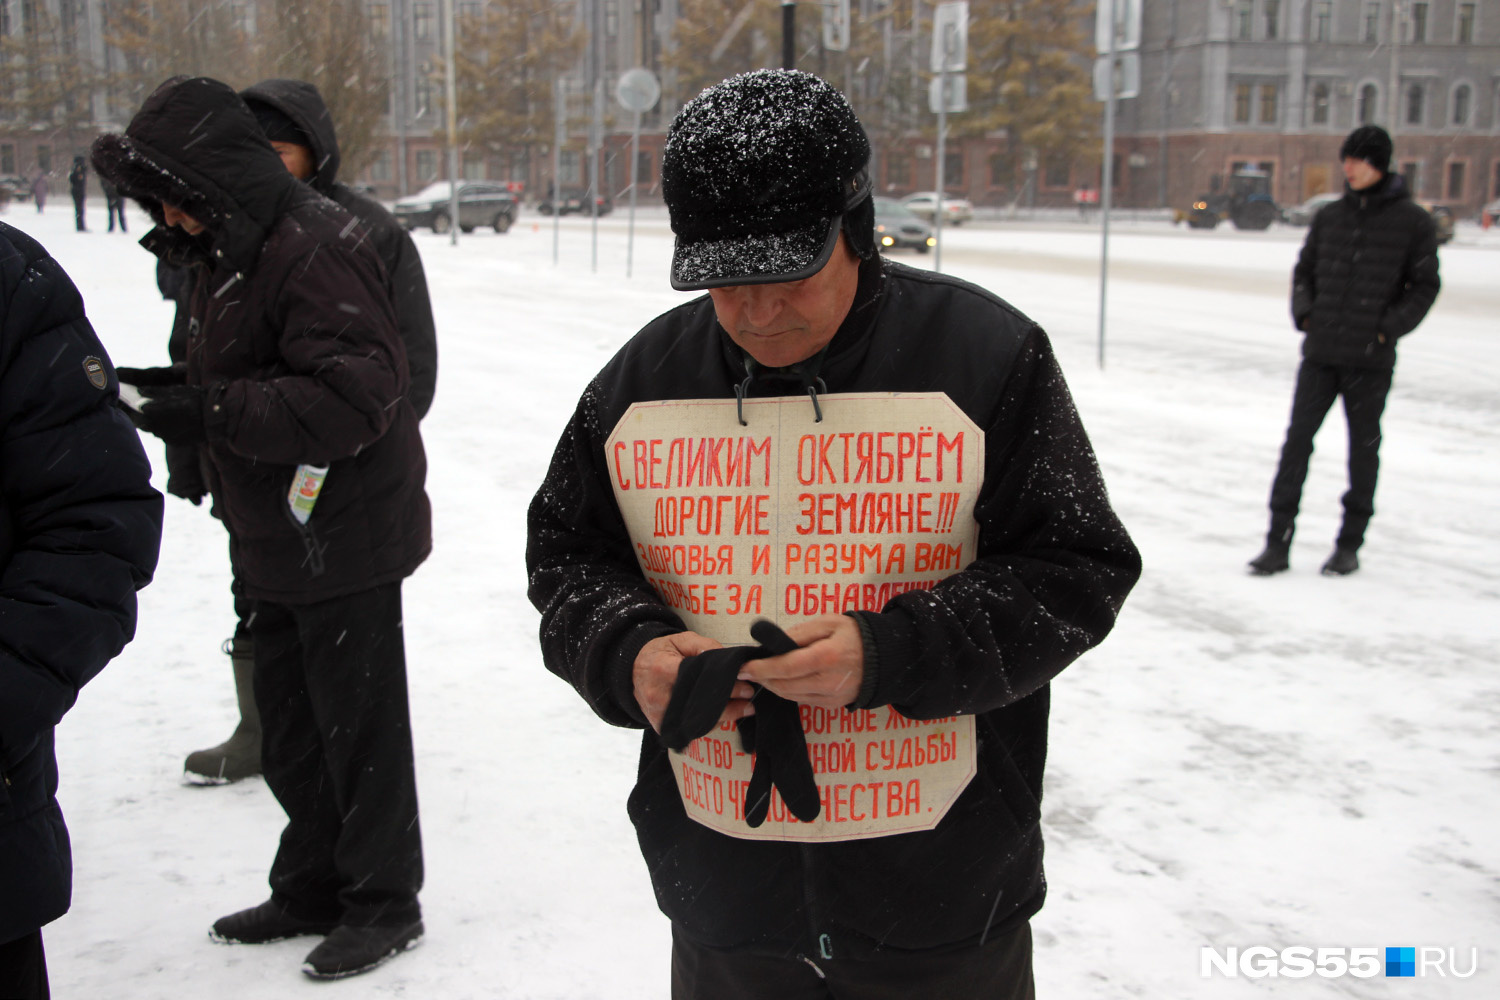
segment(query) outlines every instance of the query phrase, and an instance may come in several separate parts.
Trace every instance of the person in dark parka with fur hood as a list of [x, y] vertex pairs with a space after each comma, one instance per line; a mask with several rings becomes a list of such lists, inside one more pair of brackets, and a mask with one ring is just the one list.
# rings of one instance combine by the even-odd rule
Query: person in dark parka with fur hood
[[[233, 571], [253, 604], [255, 698], [263, 721], [263, 774], [289, 817], [271, 872], [269, 901], [218, 920], [211, 935], [223, 943], [257, 943], [304, 934], [328, 935], [303, 966], [316, 979], [363, 972], [420, 940], [421, 847], [406, 688], [400, 585], [430, 551], [430, 511], [424, 491], [425, 461], [384, 267], [352, 216], [288, 174], [240, 96], [219, 80], [177, 77], [156, 88], [122, 134], [102, 135], [93, 145], [93, 164], [158, 222], [141, 243], [160, 257], [195, 268], [185, 367], [134, 371], [146, 399], [136, 425], [171, 444], [197, 444], [216, 510], [229, 528]], [[288, 498], [302, 466], [327, 466], [326, 479], [305, 522], [294, 516]]]
[[0, 997], [46, 997], [48, 992], [40, 928], [68, 911], [73, 871], [68, 833], [55, 796], [59, 780], [53, 730], [81, 690], [135, 634], [137, 591], [149, 582], [157, 562], [162, 520], [162, 497], [149, 485], [150, 469], [136, 433], [114, 404], [118, 387], [108, 359], [87, 319], [78, 290], [44, 248], [24, 234], [0, 222]]

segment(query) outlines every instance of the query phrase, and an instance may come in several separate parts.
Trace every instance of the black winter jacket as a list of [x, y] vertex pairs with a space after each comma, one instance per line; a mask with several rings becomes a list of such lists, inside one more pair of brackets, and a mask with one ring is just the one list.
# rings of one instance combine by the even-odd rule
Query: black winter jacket
[[[860, 611], [867, 671], [876, 671], [868, 707], [891, 705], [910, 718], [977, 715], [979, 771], [936, 830], [820, 845], [744, 840], [716, 832], [686, 818], [663, 746], [653, 731], [643, 734], [638, 780], [628, 805], [662, 910], [695, 939], [712, 946], [848, 957], [879, 948], [914, 949], [969, 945], [1027, 918], [1041, 906], [1045, 892], [1039, 822], [1051, 678], [1106, 635], [1140, 571], [1139, 555], [1109, 504], [1095, 459], [1044, 331], [1003, 301], [960, 280], [887, 263], [865, 263], [854, 307], [830, 346], [821, 370], [828, 391], [943, 391], [985, 432], [986, 476], [978, 499], [979, 558], [931, 590], [902, 593], [877, 613]], [[662, 399], [730, 398], [745, 373], [738, 349], [718, 325], [708, 296], [664, 313], [633, 338], [590, 384], [565, 431], [529, 515], [530, 598], [542, 613], [540, 636], [546, 665], [575, 686], [598, 715], [615, 725], [646, 726], [633, 694], [631, 665], [645, 642], [685, 628], [643, 577], [612, 493], [603, 444], [630, 402]]]
[[1291, 309], [1296, 327], [1306, 334], [1301, 352], [1307, 360], [1330, 365], [1390, 370], [1395, 366], [1397, 339], [1415, 329], [1431, 307], [1439, 290], [1436, 228], [1428, 212], [1412, 200], [1401, 175], [1389, 174], [1370, 188], [1358, 192], [1347, 187], [1343, 198], [1324, 207], [1315, 217], [1293, 273]]
[[162, 497], [149, 486], [150, 469], [133, 427], [116, 408], [117, 384], [110, 362], [85, 315], [82, 298], [60, 266], [31, 238], [0, 222], [0, 944], [28, 934], [67, 911], [71, 887], [71, 855], [66, 827], [55, 797], [59, 780], [52, 732], [79, 692], [135, 634], [137, 590], [149, 583], [157, 560], [162, 521]]
[[262, 103], [280, 111], [297, 124], [310, 140], [315, 173], [308, 184], [343, 207], [363, 223], [391, 279], [396, 319], [411, 371], [410, 399], [419, 419], [425, 417], [433, 401], [437, 371], [437, 350], [434, 321], [422, 262], [410, 234], [381, 204], [336, 180], [341, 161], [334, 124], [322, 96], [313, 84], [298, 80], [269, 79], [240, 93], [248, 104]]
[[[217, 80], [175, 78], [150, 95], [123, 135], [102, 135], [93, 146], [94, 167], [147, 209], [159, 224], [140, 242], [169, 261], [197, 267], [187, 346], [187, 382], [205, 387], [206, 444], [201, 451], [215, 508], [230, 531], [232, 563], [248, 596], [290, 604], [313, 603], [402, 579], [430, 552], [430, 511], [423, 487], [426, 465], [416, 417], [407, 395], [407, 366], [392, 312], [384, 268], [352, 216], [290, 175], [237, 94]], [[286, 499], [297, 465], [332, 464], [320, 497], [305, 528], [291, 518]], [[197, 238], [162, 224], [162, 201], [170, 202], [207, 227]]]

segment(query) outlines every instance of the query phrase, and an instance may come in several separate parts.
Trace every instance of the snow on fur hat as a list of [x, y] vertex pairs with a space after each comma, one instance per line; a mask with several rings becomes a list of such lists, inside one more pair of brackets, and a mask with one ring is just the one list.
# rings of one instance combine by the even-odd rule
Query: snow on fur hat
[[798, 280], [815, 274], [827, 263], [836, 244], [843, 216], [869, 198], [869, 140], [847, 100], [833, 87], [811, 74], [793, 70], [759, 70], [730, 78], [707, 89], [683, 107], [670, 127], [662, 161], [662, 188], [676, 240], [671, 270], [671, 286], [683, 290]]
[[1393, 142], [1391, 136], [1381, 127], [1374, 125], [1365, 125], [1357, 128], [1345, 139], [1340, 151], [1340, 159], [1351, 158], [1362, 159], [1383, 173], [1388, 173], [1393, 150]]

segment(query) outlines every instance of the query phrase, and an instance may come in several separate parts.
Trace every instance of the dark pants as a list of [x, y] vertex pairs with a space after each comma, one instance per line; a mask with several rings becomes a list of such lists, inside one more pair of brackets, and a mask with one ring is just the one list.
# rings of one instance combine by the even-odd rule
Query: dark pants
[[1361, 546], [1374, 506], [1381, 438], [1380, 421], [1392, 382], [1391, 370], [1349, 368], [1304, 361], [1299, 369], [1290, 420], [1270, 498], [1271, 522], [1269, 537], [1273, 542], [1290, 542], [1316, 434], [1335, 399], [1342, 396], [1349, 434], [1348, 461], [1349, 488], [1342, 497], [1344, 517], [1337, 541], [1338, 547], [1356, 550]]
[[75, 195], [73, 199], [75, 207], [75, 222], [77, 231], [85, 231], [85, 203], [83, 197]]
[[1014, 930], [968, 950], [925, 952], [883, 952], [863, 959], [829, 960], [719, 950], [698, 945], [673, 928], [671, 1000], [959, 1000], [1035, 1000], [1030, 923], [1024, 923]]
[[115, 226], [117, 216], [121, 233], [127, 232], [124, 199], [114, 199], [107, 202], [108, 231], [112, 232]]
[[312, 605], [292, 606], [257, 600], [249, 627], [254, 643], [255, 693], [263, 728], [262, 766], [265, 780], [289, 817], [270, 874], [272, 898], [292, 913], [311, 919], [334, 919], [357, 926], [409, 923], [421, 916], [417, 896], [424, 878], [406, 681], [400, 582]]
[[0, 998], [7, 1000], [48, 1000], [50, 993], [41, 931], [37, 931], [10, 942], [0, 943]]

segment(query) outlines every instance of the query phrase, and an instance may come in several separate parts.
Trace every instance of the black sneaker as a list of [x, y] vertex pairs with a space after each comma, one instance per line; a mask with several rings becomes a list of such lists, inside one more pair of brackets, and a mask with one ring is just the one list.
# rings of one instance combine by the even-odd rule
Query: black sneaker
[[301, 970], [310, 978], [321, 980], [340, 979], [370, 971], [402, 952], [416, 947], [424, 936], [424, 927], [420, 920], [410, 924], [363, 927], [338, 925], [306, 958]]
[[1252, 575], [1261, 576], [1267, 576], [1289, 570], [1289, 549], [1283, 546], [1268, 544], [1261, 553], [1248, 563]]
[[1321, 567], [1321, 574], [1331, 576], [1346, 576], [1355, 572], [1360, 568], [1356, 550], [1342, 547], [1336, 547], [1333, 553]]
[[309, 920], [292, 915], [272, 900], [267, 900], [260, 905], [225, 916], [214, 923], [208, 935], [214, 942], [226, 944], [263, 944], [306, 935], [327, 935], [337, 927], [337, 920]]

